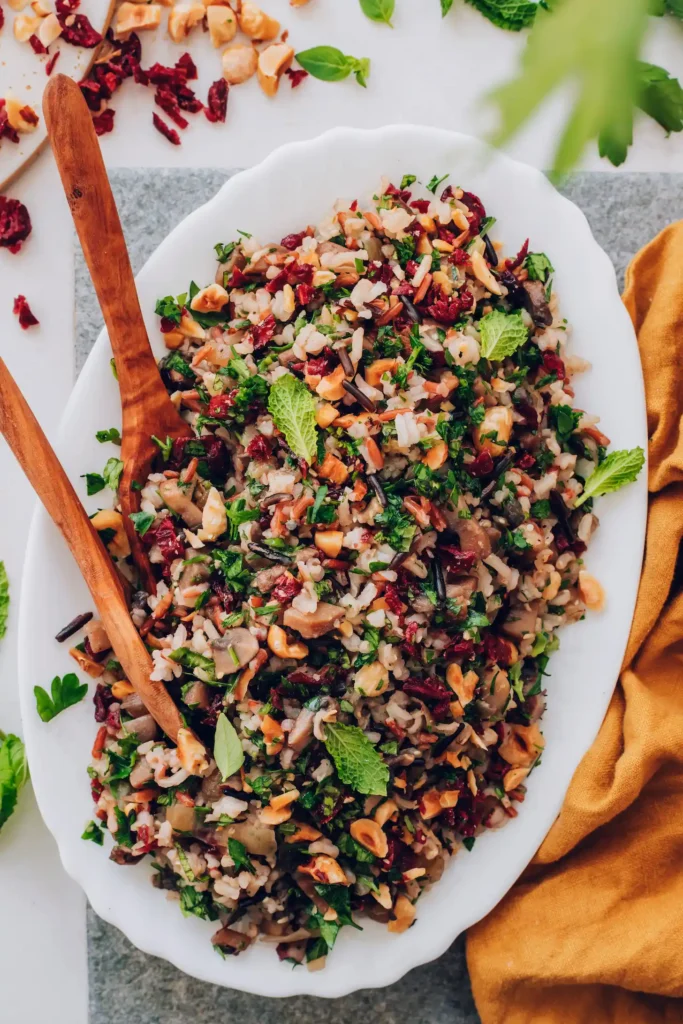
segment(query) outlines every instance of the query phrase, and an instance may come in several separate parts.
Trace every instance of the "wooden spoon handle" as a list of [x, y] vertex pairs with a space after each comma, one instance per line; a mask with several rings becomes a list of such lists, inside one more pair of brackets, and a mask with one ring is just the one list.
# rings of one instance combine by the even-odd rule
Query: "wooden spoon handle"
[[77, 231], [102, 311], [115, 359], [122, 395], [141, 397], [149, 383], [159, 386], [159, 372], [149, 343], [121, 225], [90, 113], [77, 83], [67, 76], [58, 74], [50, 79], [44, 93], [43, 110], [55, 158]]
[[90, 591], [115, 652], [127, 676], [150, 713], [166, 734], [175, 742], [182, 723], [178, 709], [161, 682], [151, 682], [152, 660], [130, 617], [116, 570], [77, 496], [64, 470], [4, 362], [0, 358], [0, 429], [48, 513], [63, 535]]

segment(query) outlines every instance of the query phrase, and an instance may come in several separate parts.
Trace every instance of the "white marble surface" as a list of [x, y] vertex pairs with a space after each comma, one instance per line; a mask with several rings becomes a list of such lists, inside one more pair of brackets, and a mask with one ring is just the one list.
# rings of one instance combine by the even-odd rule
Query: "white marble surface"
[[[332, 86], [308, 80], [294, 93], [285, 85], [277, 100], [266, 100], [254, 81], [231, 93], [227, 125], [213, 127], [197, 116], [183, 137], [183, 147], [173, 148], [151, 128], [152, 95], [128, 82], [116, 99], [117, 130], [103, 142], [109, 166], [231, 167], [251, 165], [280, 143], [317, 134], [336, 123], [367, 127], [398, 121], [427, 122], [482, 135], [490, 122], [483, 106], [483, 96], [513, 70], [523, 39], [491, 27], [473, 10], [457, 3], [447, 21], [441, 23], [438, 0], [398, 0], [394, 31], [364, 20], [354, 0], [316, 0], [300, 11], [291, 11], [286, 0], [270, 0], [265, 6], [288, 27], [297, 50], [325, 42], [374, 61], [368, 91], [360, 89], [352, 80]], [[9, 1024], [87, 1024], [84, 906], [78, 889], [61, 870], [51, 838], [41, 824], [30, 792], [25, 792], [15, 817], [0, 834], [0, 884], [3, 926], [0, 930], [0, 985], [2, 989], [2, 1019]], [[49, 436], [53, 436], [73, 379], [73, 279], [72, 236], [68, 212], [48, 153], [10, 191], [29, 205], [35, 230], [18, 257], [0, 250], [0, 350]], [[0, 477], [7, 499], [0, 510], [1, 555], [10, 574], [13, 602], [9, 633], [0, 646], [0, 726], [6, 731], [21, 731], [14, 681], [16, 658], [16, 609], [32, 496], [4, 444], [0, 442]], [[683, 137], [666, 138], [657, 126], [643, 118], [636, 127], [635, 141], [626, 170], [683, 171]], [[567, 97], [557, 96], [509, 150], [516, 157], [547, 167]], [[646, 56], [683, 78], [683, 26], [654, 19]], [[203, 69], [199, 95], [218, 74], [218, 57], [203, 37], [189, 45]], [[38, 329], [22, 333], [11, 311], [14, 296], [25, 293], [42, 323]], [[145, 40], [144, 64], [180, 53], [165, 40]], [[586, 168], [612, 170], [591, 152], [584, 161]]]

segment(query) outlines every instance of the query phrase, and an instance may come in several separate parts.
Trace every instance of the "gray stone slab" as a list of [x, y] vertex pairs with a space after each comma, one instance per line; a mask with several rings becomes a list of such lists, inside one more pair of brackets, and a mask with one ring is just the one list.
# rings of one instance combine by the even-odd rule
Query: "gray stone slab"
[[[479, 1020], [472, 998], [461, 937], [440, 960], [415, 970], [389, 989], [363, 991], [334, 1002], [305, 997], [275, 1001], [199, 983], [166, 963], [136, 950], [118, 930], [106, 924], [88, 909], [89, 1000], [91, 1024], [211, 1024], [222, 1019], [247, 1024], [340, 1024], [354, 1018], [380, 1024], [477, 1024]], [[638, 249], [669, 223], [683, 216], [683, 175], [588, 173], [572, 176], [561, 190], [585, 212], [597, 240], [613, 261], [621, 286], [626, 265]], [[231, 173], [223, 170], [163, 170], [114, 170], [112, 181], [135, 271], [139, 269], [157, 245], [184, 216], [210, 198]], [[102, 321], [93, 291], [79, 253], [76, 274], [77, 325], [76, 360], [79, 370], [99, 331]]]

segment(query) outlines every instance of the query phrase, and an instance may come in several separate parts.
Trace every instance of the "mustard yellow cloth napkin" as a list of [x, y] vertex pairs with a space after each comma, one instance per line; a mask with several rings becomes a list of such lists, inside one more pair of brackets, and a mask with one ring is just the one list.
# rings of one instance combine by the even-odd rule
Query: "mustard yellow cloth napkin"
[[[527, 872], [493, 913], [468, 933], [467, 953], [475, 1001], [484, 1024], [654, 1024], [683, 1022], [683, 637], [683, 592], [672, 586], [683, 529], [683, 221], [668, 228], [638, 254], [628, 270], [624, 300], [637, 332], [646, 386], [649, 438], [649, 508], [645, 559], [636, 610], [621, 676], [600, 732], [572, 780], [562, 811]], [[625, 542], [623, 558], [633, 557]]]

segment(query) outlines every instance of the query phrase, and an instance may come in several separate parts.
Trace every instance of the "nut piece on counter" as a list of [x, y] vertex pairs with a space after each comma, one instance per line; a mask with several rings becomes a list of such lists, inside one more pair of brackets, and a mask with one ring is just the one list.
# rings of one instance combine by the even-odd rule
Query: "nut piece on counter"
[[238, 17], [241, 30], [251, 39], [259, 41], [267, 41], [276, 38], [280, 31], [280, 23], [268, 15], [250, 0], [243, 0]]
[[38, 30], [38, 37], [41, 43], [47, 48], [62, 34], [62, 27], [54, 13], [48, 13], [48, 15], [41, 20]]
[[155, 29], [159, 26], [161, 18], [161, 5], [157, 3], [143, 5], [126, 0], [117, 10], [114, 30], [115, 36], [120, 37], [134, 31], [149, 30]]
[[35, 130], [39, 122], [38, 116], [32, 107], [23, 103], [15, 97], [8, 94], [5, 98], [5, 110], [9, 124], [16, 131], [22, 133], [31, 133]]
[[31, 36], [35, 34], [38, 29], [40, 18], [27, 15], [19, 15], [14, 19], [13, 30], [15, 38], [20, 42], [27, 42]]
[[231, 8], [215, 4], [208, 7], [206, 11], [207, 24], [212, 45], [216, 48], [233, 40], [237, 30], [237, 19]]
[[278, 91], [280, 79], [285, 70], [290, 67], [295, 53], [294, 49], [285, 43], [275, 43], [263, 50], [259, 56], [258, 63], [258, 81], [267, 96], [274, 96]]
[[223, 76], [230, 85], [235, 85], [244, 83], [256, 73], [258, 65], [258, 54], [253, 46], [239, 43], [226, 49], [222, 55], [222, 66]]
[[192, 29], [203, 20], [206, 14], [206, 7], [200, 2], [176, 4], [169, 12], [168, 23], [168, 34], [174, 42], [179, 43], [189, 36]]

